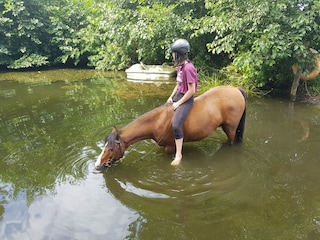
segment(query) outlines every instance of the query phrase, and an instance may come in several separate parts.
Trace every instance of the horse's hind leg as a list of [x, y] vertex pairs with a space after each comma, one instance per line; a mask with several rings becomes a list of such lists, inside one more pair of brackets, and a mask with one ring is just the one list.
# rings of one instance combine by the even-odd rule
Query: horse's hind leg
[[222, 125], [222, 128], [225, 133], [227, 136], [229, 144], [232, 145], [235, 143], [235, 138], [236, 134], [237, 126], [229, 125]]

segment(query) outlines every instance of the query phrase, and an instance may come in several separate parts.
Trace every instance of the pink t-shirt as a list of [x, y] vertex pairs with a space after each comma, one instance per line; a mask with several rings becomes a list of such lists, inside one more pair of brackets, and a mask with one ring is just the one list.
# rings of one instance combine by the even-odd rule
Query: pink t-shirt
[[198, 77], [197, 72], [194, 66], [191, 62], [187, 62], [187, 63], [182, 66], [182, 68], [180, 65], [177, 69], [177, 73], [178, 91], [181, 93], [185, 94], [188, 90], [188, 83], [195, 83], [195, 89], [197, 92], [198, 84]]

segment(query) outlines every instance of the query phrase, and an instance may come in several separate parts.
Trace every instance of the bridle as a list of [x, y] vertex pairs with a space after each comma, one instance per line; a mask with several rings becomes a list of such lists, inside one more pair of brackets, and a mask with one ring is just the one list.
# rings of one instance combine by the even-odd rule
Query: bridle
[[115, 153], [113, 153], [113, 155], [109, 162], [103, 164], [104, 167], [112, 167], [110, 166], [114, 165], [114, 163], [122, 157], [123, 157], [124, 153], [122, 150], [122, 145], [121, 140], [119, 135], [119, 138], [114, 140], [114, 142], [117, 146], [118, 144], [118, 148], [120, 152], [120, 156], [117, 158], [115, 157]]
[[[112, 166], [115, 165], [115, 162], [124, 156], [125, 151], [122, 151], [123, 142], [120, 137], [120, 135], [118, 135], [118, 138], [112, 141], [114, 142], [113, 146], [108, 149], [109, 151], [114, 149], [115, 148], [114, 146], [115, 144], [118, 145], [118, 150], [120, 154], [119, 158], [114, 155], [118, 155], [113, 152], [113, 155], [109, 161], [103, 164], [102, 163], [102, 167], [106, 167], [107, 168]], [[163, 139], [166, 134], [164, 131], [160, 138], [156, 142], [159, 146], [159, 144]], [[142, 159], [149, 155], [153, 150], [154, 149], [149, 149], [151, 150], [139, 159]]]

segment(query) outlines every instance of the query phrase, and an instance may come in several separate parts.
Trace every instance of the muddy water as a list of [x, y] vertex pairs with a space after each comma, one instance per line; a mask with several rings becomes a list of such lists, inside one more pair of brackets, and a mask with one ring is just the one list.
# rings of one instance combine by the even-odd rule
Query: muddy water
[[320, 239], [320, 162], [319, 158], [320, 128], [320, 111], [318, 107], [302, 103], [291, 104], [286, 99], [249, 98], [246, 127], [243, 146], [231, 147], [226, 144], [226, 137], [220, 129], [203, 141], [184, 144], [184, 157], [182, 165], [176, 168], [170, 166], [171, 156], [166, 155], [163, 150], [150, 141], [143, 141], [132, 146], [119, 164], [103, 172], [94, 171], [94, 163], [98, 155], [105, 136], [114, 125], [121, 128], [143, 113], [163, 104], [171, 91], [172, 85], [158, 85], [127, 82], [122, 74], [99, 74], [92, 72], [65, 71], [56, 71], [42, 75], [40, 82], [38, 73], [19, 75], [20, 81], [12, 81], [18, 77], [1, 73], [0, 101], [0, 239], [295, 239]]

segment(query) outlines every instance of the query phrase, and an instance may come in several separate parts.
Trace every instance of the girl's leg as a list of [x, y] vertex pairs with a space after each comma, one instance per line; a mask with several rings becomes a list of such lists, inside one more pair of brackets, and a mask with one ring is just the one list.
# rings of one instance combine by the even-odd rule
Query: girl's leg
[[171, 163], [172, 166], [176, 166], [180, 164], [182, 157], [182, 152], [183, 138], [179, 138], [181, 139], [175, 139], [176, 150], [175, 157], [173, 161]]
[[172, 160], [171, 165], [175, 166], [180, 164], [182, 157], [183, 134], [182, 126], [187, 117], [187, 116], [193, 105], [193, 97], [177, 108], [175, 111], [174, 117], [172, 125], [173, 130], [175, 139], [176, 151], [175, 157], [173, 161]]

